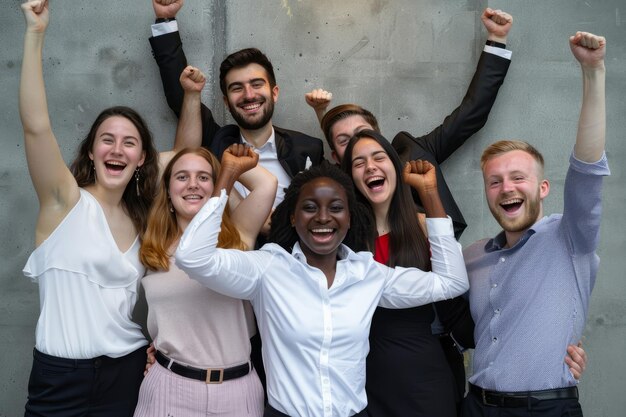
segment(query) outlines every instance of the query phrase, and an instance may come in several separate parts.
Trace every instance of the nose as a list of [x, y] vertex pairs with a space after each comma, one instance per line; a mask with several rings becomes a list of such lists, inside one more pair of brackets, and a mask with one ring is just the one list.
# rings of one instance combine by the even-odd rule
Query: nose
[[114, 154], [121, 155], [122, 153], [123, 144], [122, 141], [115, 141], [114, 145], [113, 146], [112, 151]]
[[254, 98], [255, 95], [254, 90], [251, 85], [246, 85], [244, 89], [245, 98], [248, 99], [250, 99]]
[[330, 219], [329, 211], [327, 209], [323, 208], [322, 208], [318, 210], [317, 215], [317, 221], [320, 223], [325, 223], [329, 221]]
[[373, 172], [377, 168], [375, 164], [374, 163], [373, 159], [367, 159], [366, 162], [366, 171], [369, 172]]
[[502, 191], [504, 192], [508, 192], [513, 190], [514, 189], [513, 185], [513, 181], [507, 180], [509, 179], [504, 179], [502, 182]]
[[197, 189], [198, 187], [198, 182], [196, 177], [194, 176], [190, 176], [188, 186], [189, 189]]

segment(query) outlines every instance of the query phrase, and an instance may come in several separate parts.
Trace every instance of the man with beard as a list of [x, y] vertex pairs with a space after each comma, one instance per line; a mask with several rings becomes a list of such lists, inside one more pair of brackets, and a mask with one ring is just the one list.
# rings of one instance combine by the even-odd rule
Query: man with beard
[[464, 254], [470, 281], [470, 305], [475, 324], [474, 374], [470, 379], [470, 391], [464, 402], [463, 417], [490, 416], [582, 416], [575, 379], [561, 358], [566, 345], [580, 341], [600, 260], [595, 252], [598, 245], [601, 210], [601, 192], [603, 177], [610, 174], [604, 150], [605, 138], [605, 38], [584, 32], [579, 32], [569, 40], [572, 53], [581, 65], [583, 77], [583, 98], [576, 141], [564, 186], [564, 213], [543, 217], [543, 201], [549, 193], [550, 185], [544, 177], [543, 156], [528, 143], [517, 141], [500, 141], [489, 146], [482, 155], [481, 163], [488, 206], [503, 231], [493, 239], [479, 241], [466, 249]]
[[[202, 144], [220, 158], [224, 150], [234, 143], [244, 143], [251, 146], [259, 155], [259, 163], [278, 178], [278, 189], [274, 207], [283, 200], [284, 192], [294, 175], [310, 166], [318, 165], [324, 158], [322, 141], [299, 132], [272, 126], [272, 116], [279, 93], [272, 64], [262, 52], [254, 48], [246, 48], [229, 55], [221, 64], [219, 79], [224, 101], [237, 125], [220, 126], [215, 120], [210, 109], [202, 104]], [[187, 64], [175, 17], [183, 4], [184, 0], [152, 0], [157, 22], [152, 26], [152, 36], [150, 40], [154, 56], [158, 64], [168, 104], [176, 114], [180, 115], [183, 99], [183, 91], [179, 82], [179, 76]], [[243, 194], [247, 192], [243, 187], [237, 187], [238, 191]]]

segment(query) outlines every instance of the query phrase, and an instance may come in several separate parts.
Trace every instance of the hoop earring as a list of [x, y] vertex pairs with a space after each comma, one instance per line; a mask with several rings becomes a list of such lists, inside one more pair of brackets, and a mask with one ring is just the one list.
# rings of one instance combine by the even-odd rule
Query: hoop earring
[[136, 188], [136, 192], [137, 196], [140, 196], [139, 179], [140, 175], [139, 174], [139, 168], [136, 168], [135, 175]]

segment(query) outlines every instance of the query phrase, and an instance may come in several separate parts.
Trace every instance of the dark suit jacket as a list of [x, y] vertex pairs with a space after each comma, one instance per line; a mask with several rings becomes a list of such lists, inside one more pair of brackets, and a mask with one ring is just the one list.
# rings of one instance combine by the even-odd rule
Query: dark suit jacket
[[[435, 166], [437, 173], [437, 182], [440, 195], [447, 214], [452, 218], [456, 237], [459, 238], [467, 225], [449, 189], [439, 166], [470, 137], [484, 126], [497, 95], [507, 73], [510, 60], [483, 51], [479, 60], [476, 71], [461, 104], [447, 117], [441, 125], [426, 135], [416, 138], [406, 132], [400, 132], [394, 137], [392, 144], [403, 161], [419, 159], [427, 160]], [[421, 206], [419, 198], [414, 192], [414, 198], [417, 204]]]
[[[179, 116], [181, 110], [184, 93], [179, 81], [180, 74], [188, 64], [183, 50], [179, 32], [174, 32], [168, 34], [150, 38], [154, 57], [159, 67], [164, 90], [169, 107]], [[285, 129], [274, 126], [278, 160], [291, 178], [304, 169], [308, 156], [313, 166], [320, 164], [324, 157], [323, 144], [321, 140], [299, 132]], [[241, 139], [239, 127], [235, 125], [220, 126], [215, 120], [210, 109], [203, 104], [201, 109], [202, 115], [203, 146], [209, 149], [219, 158], [227, 147], [234, 143], [240, 143]]]
[[[437, 183], [442, 202], [447, 214], [452, 218], [456, 237], [460, 237], [467, 225], [448, 187], [439, 165], [464, 144], [466, 140], [483, 127], [485, 123], [509, 68], [510, 60], [483, 51], [479, 60], [476, 71], [461, 104], [447, 117], [441, 125], [426, 135], [416, 138], [406, 132], [400, 132], [394, 137], [392, 144], [403, 161], [419, 159], [427, 160], [435, 166], [437, 175]], [[438, 316], [447, 332], [453, 335], [454, 339], [465, 348], [474, 348], [473, 334], [474, 326], [467, 300], [461, 297], [452, 299], [435, 303]], [[416, 203], [421, 207], [418, 195], [414, 192], [413, 196]], [[464, 380], [460, 381], [464, 389]]]

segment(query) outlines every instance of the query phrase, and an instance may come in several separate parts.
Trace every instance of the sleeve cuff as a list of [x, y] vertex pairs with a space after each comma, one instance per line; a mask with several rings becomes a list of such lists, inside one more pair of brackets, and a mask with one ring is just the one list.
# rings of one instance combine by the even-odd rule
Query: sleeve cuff
[[454, 232], [453, 225], [451, 218], [449, 216], [445, 218], [426, 218], [426, 224], [428, 232], [428, 236], [432, 237], [437, 236], [454, 236]]
[[176, 20], [172, 20], [168, 22], [156, 23], [151, 25], [152, 36], [155, 37], [159, 36], [178, 31], [178, 25]]
[[180, 250], [185, 250], [189, 244], [189, 242], [195, 234], [197, 229], [216, 211], [220, 212], [218, 218], [214, 220], [218, 228], [221, 223], [221, 215], [227, 202], [228, 198], [226, 191], [222, 189], [219, 197], [211, 197], [194, 217], [186, 229], [181, 238], [178, 248]]
[[483, 51], [492, 54], [499, 56], [506, 59], [511, 60], [512, 55], [512, 51], [506, 49], [485, 45]]

